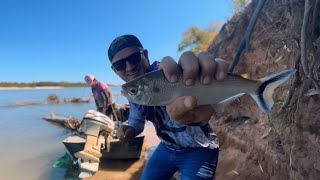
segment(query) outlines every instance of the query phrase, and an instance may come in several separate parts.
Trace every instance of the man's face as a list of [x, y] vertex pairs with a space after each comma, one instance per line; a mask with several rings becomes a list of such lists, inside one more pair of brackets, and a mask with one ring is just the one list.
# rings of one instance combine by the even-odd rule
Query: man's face
[[91, 84], [91, 87], [93, 87], [97, 85], [98, 83], [98, 81], [97, 80], [93, 80]]
[[123, 80], [127, 82], [132, 80], [136, 78], [141, 75], [146, 74], [144, 73], [148, 72], [149, 66], [148, 54], [147, 50], [142, 50], [141, 48], [137, 47], [128, 47], [121, 50], [117, 53], [114, 56], [111, 62], [113, 64], [112, 67], [113, 71]]

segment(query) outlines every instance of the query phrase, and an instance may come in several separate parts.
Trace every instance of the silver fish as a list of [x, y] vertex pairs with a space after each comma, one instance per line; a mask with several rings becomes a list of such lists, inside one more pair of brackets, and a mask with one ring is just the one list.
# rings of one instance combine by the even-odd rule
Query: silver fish
[[155, 71], [147, 73], [133, 80], [122, 85], [122, 89], [121, 93], [130, 101], [137, 104], [149, 106], [166, 106], [179, 96], [196, 96], [198, 105], [206, 105], [223, 106], [233, 101], [244, 94], [249, 94], [255, 101], [264, 113], [269, 113], [272, 109], [274, 102], [272, 96], [274, 89], [290, 78], [290, 76], [297, 71], [294, 69], [290, 69], [269, 76], [261, 79], [255, 80], [247, 79], [235, 74], [228, 74], [226, 79], [223, 81], [218, 81], [214, 80], [210, 85], [203, 85], [198, 80], [194, 86], [186, 86], [182, 81], [182, 76], [180, 76], [178, 83], [170, 83], [166, 78], [162, 70]]

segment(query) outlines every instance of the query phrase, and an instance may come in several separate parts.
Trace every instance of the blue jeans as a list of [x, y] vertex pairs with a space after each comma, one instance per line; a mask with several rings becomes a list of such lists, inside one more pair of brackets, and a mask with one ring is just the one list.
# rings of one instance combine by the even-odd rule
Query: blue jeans
[[166, 180], [171, 178], [173, 174], [177, 171], [181, 171], [181, 180], [185, 180], [210, 179], [210, 180], [214, 179], [215, 171], [217, 166], [218, 156], [218, 149], [200, 148], [195, 148], [181, 151], [177, 151], [170, 149], [161, 142], [149, 160], [145, 168], [141, 177], [142, 180]]

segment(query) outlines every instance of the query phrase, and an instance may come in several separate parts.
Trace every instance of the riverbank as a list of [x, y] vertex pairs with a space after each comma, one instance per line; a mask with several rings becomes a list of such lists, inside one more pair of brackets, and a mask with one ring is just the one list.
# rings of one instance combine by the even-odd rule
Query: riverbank
[[58, 86], [39, 86], [37, 87], [0, 87], [0, 90], [41, 90], [56, 89], [61, 89], [66, 87]]
[[[56, 89], [71, 88], [87, 88], [86, 86], [82, 87], [71, 87], [55, 86], [36, 86], [34, 87], [0, 87], [0, 90], [43, 90]], [[122, 85], [107, 85], [110, 87], [119, 87]]]

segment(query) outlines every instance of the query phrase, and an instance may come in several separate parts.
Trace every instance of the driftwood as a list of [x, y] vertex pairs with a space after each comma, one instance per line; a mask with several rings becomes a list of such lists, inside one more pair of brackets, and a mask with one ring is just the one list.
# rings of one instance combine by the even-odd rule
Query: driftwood
[[47, 98], [47, 101], [50, 103], [55, 104], [59, 104], [61, 101], [59, 97], [57, 95], [53, 94], [49, 94]]
[[[57, 124], [65, 128], [73, 130], [74, 130], [76, 133], [79, 127], [80, 127], [81, 121], [73, 117], [65, 117], [57, 116], [53, 113], [50, 114], [52, 115], [45, 117], [41, 118], [43, 119], [53, 123]], [[114, 107], [113, 108], [113, 115], [115, 112], [115, 115], [117, 119], [117, 121], [123, 122], [127, 121], [129, 117], [129, 113], [130, 105], [128, 104], [119, 104]]]
[[[77, 119], [70, 116], [71, 117], [63, 117], [57, 116], [53, 113], [51, 113], [51, 116], [47, 117], [43, 117], [42, 119], [58, 124], [64, 127], [69, 129], [76, 130], [78, 129], [80, 125], [80, 121]], [[120, 104], [122, 105], [118, 105], [113, 109], [113, 113], [116, 113], [118, 120], [119, 121], [123, 122], [128, 120], [129, 115], [129, 111], [130, 107], [128, 104]]]
[[71, 103], [89, 103], [90, 101], [90, 97], [88, 100], [84, 100], [81, 98], [77, 98], [75, 97], [70, 99], [66, 99], [66, 98], [62, 100], [60, 99], [58, 95], [54, 94], [49, 94], [51, 95], [48, 95], [47, 101], [52, 104], [68, 103], [70, 102]]
[[86, 100], [84, 100], [81, 98], [73, 98], [69, 100], [65, 99], [64, 98], [64, 102], [79, 103], [89, 103], [90, 101], [90, 99]]
[[40, 105], [44, 103], [41, 102], [27, 101], [18, 101], [14, 104], [18, 106], [33, 105]]
[[65, 127], [73, 130], [77, 130], [78, 129], [80, 125], [80, 121], [75, 118], [71, 117], [67, 118], [68, 117], [61, 117], [57, 116], [53, 113], [52, 112], [50, 117], [43, 117], [43, 119], [44, 119], [51, 122], [57, 123]]

